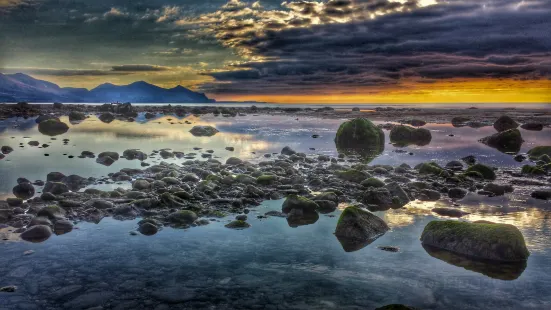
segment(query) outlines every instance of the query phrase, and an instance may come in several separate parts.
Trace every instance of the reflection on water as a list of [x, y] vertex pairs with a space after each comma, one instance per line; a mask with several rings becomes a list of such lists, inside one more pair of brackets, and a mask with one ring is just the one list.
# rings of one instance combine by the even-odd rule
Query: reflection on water
[[[167, 227], [152, 236], [131, 236], [127, 232], [137, 229], [137, 221], [116, 221], [110, 218], [101, 219], [98, 224], [79, 222], [71, 233], [52, 236], [44, 243], [3, 242], [0, 263], [1, 285], [18, 285], [18, 293], [0, 296], [0, 309], [11, 309], [18, 305], [38, 305], [38, 309], [75, 308], [73, 301], [85, 301], [87, 296], [101, 295], [110, 306], [130, 309], [167, 307], [171, 300], [181, 300], [189, 308], [308, 308], [369, 309], [392, 303], [401, 303], [429, 309], [464, 308], [544, 309], [550, 306], [551, 247], [548, 204], [524, 203], [526, 192], [522, 187], [515, 187], [515, 193], [493, 198], [470, 194], [460, 201], [459, 210], [472, 213], [462, 218], [470, 221], [484, 220], [515, 225], [522, 231], [531, 254], [526, 266], [498, 266], [469, 260], [447, 252], [424, 250], [419, 240], [423, 228], [431, 220], [444, 218], [430, 211], [436, 207], [452, 207], [451, 201], [411, 202], [403, 208], [376, 212], [392, 229], [370, 244], [350, 244], [336, 238], [334, 234], [337, 219], [346, 204], [327, 214], [292, 214], [287, 219], [276, 217], [256, 218], [268, 211], [281, 209], [282, 200], [265, 202], [249, 214], [250, 229], [235, 231], [224, 227], [233, 217], [219, 219], [206, 226], [185, 230], [177, 230]], [[0, 200], [10, 197], [17, 178], [42, 179], [51, 171], [97, 177], [126, 168], [140, 168], [140, 161], [120, 159], [108, 167], [96, 163], [94, 159], [77, 159], [82, 151], [103, 152], [138, 148], [150, 156], [145, 162], [153, 164], [163, 161], [181, 163], [186, 159], [173, 158], [163, 159], [151, 151], [167, 148], [187, 154], [196, 153], [199, 160], [204, 151], [211, 149], [220, 162], [233, 155], [251, 161], [264, 161], [264, 154], [279, 152], [286, 145], [306, 154], [337, 156], [334, 139], [336, 129], [345, 120], [307, 118], [267, 115], [230, 118], [164, 116], [148, 121], [141, 115], [133, 122], [114, 121], [106, 125], [94, 116], [78, 124], [70, 124], [65, 117], [61, 119], [71, 127], [67, 133], [52, 138], [39, 134], [35, 120], [18, 121], [13, 119], [0, 122], [0, 145], [10, 145], [16, 150], [0, 162]], [[428, 124], [423, 127], [431, 130], [432, 138], [430, 145], [405, 147], [403, 153], [389, 143], [387, 130], [385, 149], [370, 163], [397, 165], [403, 163], [413, 165], [430, 160], [443, 164], [468, 155], [475, 155], [484, 163], [504, 167], [520, 166], [511, 156], [478, 142], [480, 138], [493, 134], [495, 130], [491, 127], [476, 129], [468, 127], [455, 128], [449, 124]], [[541, 133], [521, 130], [524, 140], [523, 153], [535, 145], [551, 144], [551, 136], [547, 127]], [[195, 137], [188, 132], [194, 125], [211, 125], [221, 131], [212, 137]], [[397, 246], [401, 251], [392, 253], [379, 250], [378, 246]], [[28, 142], [34, 140], [49, 144], [48, 148], [28, 146]], [[0, 236], [9, 239], [12, 235], [0, 228]], [[129, 186], [128, 182], [101, 186], [110, 187]], [[28, 250], [36, 251], [31, 256], [22, 255]], [[234, 147], [235, 151], [225, 150], [227, 146]], [[70, 139], [66, 146], [62, 139]]]
[[514, 280], [520, 277], [527, 265], [525, 261], [518, 263], [500, 263], [488, 261], [475, 260], [454, 253], [429, 246], [423, 245], [428, 254], [447, 263], [455, 266], [464, 268], [467, 270], [480, 273], [489, 277], [501, 280]]

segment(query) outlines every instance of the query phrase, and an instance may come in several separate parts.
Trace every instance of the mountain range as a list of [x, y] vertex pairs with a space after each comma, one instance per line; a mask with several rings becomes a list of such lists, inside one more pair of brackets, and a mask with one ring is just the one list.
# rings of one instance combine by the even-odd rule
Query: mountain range
[[143, 81], [139, 81], [126, 85], [116, 85], [109, 83], [102, 84], [91, 90], [83, 88], [60, 87], [53, 83], [47, 81], [36, 79], [23, 73], [7, 74], [0, 73], [0, 102], [31, 102], [35, 103], [46, 102], [87, 103], [101, 103], [120, 102], [143, 103], [204, 103], [215, 102], [215, 99], [210, 99], [202, 93], [192, 91], [182, 86], [167, 89], [156, 86]]

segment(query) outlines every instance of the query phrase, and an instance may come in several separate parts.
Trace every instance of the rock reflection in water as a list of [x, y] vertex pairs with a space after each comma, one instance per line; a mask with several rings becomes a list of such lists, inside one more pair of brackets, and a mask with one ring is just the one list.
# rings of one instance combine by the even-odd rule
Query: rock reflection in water
[[514, 280], [520, 277], [527, 265], [526, 261], [515, 263], [503, 263], [473, 259], [444, 250], [429, 246], [423, 244], [423, 247], [428, 254], [433, 257], [455, 266], [464, 268], [464, 269], [479, 273], [495, 279], [504, 280]]
[[364, 248], [375, 241], [377, 238], [365, 240], [361, 240], [348, 238], [337, 236], [336, 237], [345, 252], [354, 252], [360, 250]]
[[287, 220], [289, 227], [295, 228], [301, 226], [313, 224], [317, 222], [319, 218], [319, 214], [317, 212], [300, 209], [292, 209], [287, 216]]

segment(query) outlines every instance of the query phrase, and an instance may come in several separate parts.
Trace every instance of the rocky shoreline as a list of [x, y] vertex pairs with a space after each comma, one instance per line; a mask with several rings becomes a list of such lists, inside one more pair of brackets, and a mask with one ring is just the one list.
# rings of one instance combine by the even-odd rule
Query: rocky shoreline
[[[450, 208], [433, 208], [433, 213], [446, 217], [458, 218], [468, 214], [453, 206], [470, 192], [485, 196], [499, 196], [514, 191], [516, 187], [522, 186], [530, 188], [532, 198], [546, 200], [551, 198], [549, 171], [551, 167], [551, 147], [540, 145], [518, 159], [534, 163], [515, 170], [503, 170], [480, 163], [473, 155], [450, 162], [444, 166], [431, 162], [422, 163], [414, 167], [404, 164], [395, 167], [384, 165], [369, 165], [369, 161], [380, 153], [379, 146], [385, 135], [383, 131], [364, 117], [342, 123], [334, 139], [340, 156], [333, 158], [328, 156], [299, 153], [286, 146], [279, 153], [255, 164], [233, 156], [223, 163], [214, 158], [184, 160], [181, 165], [163, 162], [151, 166], [143, 161], [149, 157], [137, 149], [129, 149], [120, 154], [116, 152], [87, 153], [80, 156], [96, 158], [98, 163], [108, 166], [120, 158], [142, 161], [142, 169], [125, 169], [109, 174], [109, 178], [97, 179], [52, 172], [43, 180], [30, 181], [21, 176], [13, 189], [14, 197], [0, 203], [0, 224], [14, 228], [10, 231], [27, 241], [38, 242], [46, 240], [52, 235], [70, 232], [79, 221], [99, 222], [104, 216], [122, 220], [142, 218], [133, 234], [154, 235], [164, 227], [185, 228], [207, 224], [227, 215], [235, 215], [235, 220], [225, 226], [232, 229], [245, 229], [251, 226], [247, 221], [249, 212], [266, 200], [287, 198], [280, 212], [271, 211], [259, 217], [285, 217], [290, 227], [315, 223], [321, 214], [332, 213], [341, 202], [359, 210], [379, 211], [402, 208], [411, 201], [449, 201]], [[337, 227], [338, 236], [345, 250], [356, 250], [366, 245], [386, 231], [384, 222], [371, 227], [378, 220], [357, 211], [343, 213], [349, 226], [364, 228]], [[423, 145], [430, 136], [429, 131], [411, 135], [419, 129], [394, 125], [386, 128], [398, 143]], [[493, 124], [499, 136], [494, 143], [500, 144], [503, 138], [509, 146], [511, 134], [500, 135], [515, 129], [520, 124], [499, 118]], [[192, 129], [193, 135], [208, 136], [216, 134], [217, 129], [207, 126], [197, 126]], [[49, 123], [54, 124], [54, 130], [59, 130], [59, 119], [43, 117], [39, 125], [49, 130]], [[110, 191], [102, 191], [88, 186], [114, 183], [125, 185]], [[153, 151], [165, 158], [181, 157], [170, 150]], [[118, 105], [116, 117], [121, 117], [121, 109], [125, 105]], [[73, 118], [84, 118], [72, 111]], [[431, 240], [430, 245], [435, 246], [438, 242]]]

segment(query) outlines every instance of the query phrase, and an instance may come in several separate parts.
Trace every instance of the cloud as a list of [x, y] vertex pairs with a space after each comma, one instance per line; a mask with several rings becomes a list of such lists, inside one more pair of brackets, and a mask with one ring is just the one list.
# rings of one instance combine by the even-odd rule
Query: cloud
[[[202, 91], [217, 93], [305, 93], [322, 89], [339, 89], [345, 92], [367, 87], [401, 87], [404, 81], [418, 81], [452, 79], [547, 79], [551, 76], [551, 38], [548, 34], [551, 29], [551, 3], [543, 0], [527, 0], [520, 3], [512, 0], [497, 0], [489, 2], [451, 0], [427, 6], [427, 1], [413, 1], [401, 2], [381, 0], [335, 0], [326, 2], [302, 1], [281, 3], [284, 10], [259, 10], [248, 6], [231, 12], [218, 11], [201, 16], [187, 23], [198, 23], [205, 27], [203, 31], [213, 36], [223, 45], [233, 49], [244, 57], [245, 61], [227, 66], [224, 70], [205, 72], [218, 82], [202, 85]], [[219, 22], [211, 23], [215, 18]]]
[[171, 68], [162, 66], [152, 65], [128, 64], [130, 65], [120, 65], [112, 66], [112, 71], [119, 72], [151, 72], [166, 71], [171, 70]]
[[0, 68], [0, 72], [8, 74], [17, 73], [22, 73], [34, 75], [38, 75], [57, 76], [61, 77], [66, 76], [97, 76], [118, 75], [122, 75], [131, 74], [128, 72], [115, 72], [107, 70], [80, 69], [68, 69], [46, 68], [28, 68], [30, 67], [16, 68], [9, 67], [7, 68]]

